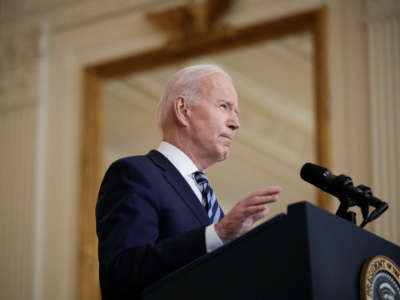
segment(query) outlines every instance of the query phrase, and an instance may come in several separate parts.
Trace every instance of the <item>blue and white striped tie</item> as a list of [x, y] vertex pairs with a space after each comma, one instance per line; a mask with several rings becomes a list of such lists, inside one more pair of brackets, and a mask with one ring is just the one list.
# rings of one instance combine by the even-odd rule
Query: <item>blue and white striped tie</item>
[[193, 173], [196, 182], [202, 195], [203, 199], [205, 203], [205, 208], [210, 219], [214, 224], [218, 223], [222, 216], [222, 211], [219, 205], [215, 194], [209, 184], [208, 179], [204, 172], [198, 171]]

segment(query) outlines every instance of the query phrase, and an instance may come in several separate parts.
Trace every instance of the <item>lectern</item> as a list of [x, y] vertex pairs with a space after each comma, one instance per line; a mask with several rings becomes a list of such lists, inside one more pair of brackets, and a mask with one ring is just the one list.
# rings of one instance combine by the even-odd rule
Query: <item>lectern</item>
[[144, 300], [179, 299], [199, 300], [212, 299], [264, 299], [345, 300], [360, 299], [360, 280], [362, 265], [367, 259], [379, 255], [390, 257], [396, 264], [400, 266], [400, 247], [381, 238], [349, 222], [306, 202], [301, 202], [288, 206], [287, 215], [281, 214], [215, 251], [196, 260], [164, 278], [144, 290], [142, 296]]

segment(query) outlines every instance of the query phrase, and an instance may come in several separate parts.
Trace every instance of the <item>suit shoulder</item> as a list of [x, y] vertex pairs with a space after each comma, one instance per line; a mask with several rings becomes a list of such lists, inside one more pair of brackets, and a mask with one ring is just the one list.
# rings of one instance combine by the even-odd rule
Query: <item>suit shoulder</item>
[[159, 152], [155, 150], [151, 150], [150, 152], [145, 155], [141, 155], [125, 157], [119, 159], [114, 162], [110, 165], [109, 169], [118, 168], [118, 169], [122, 167], [144, 169], [150, 171], [154, 169], [158, 171], [163, 170], [169, 169], [173, 166], [170, 162], [164, 155]]
[[140, 168], [147, 165], [151, 163], [151, 161], [148, 156], [149, 155], [138, 155], [134, 156], [129, 156], [118, 159], [116, 161], [112, 162], [108, 168], [109, 170], [111, 169], [118, 168], [131, 167], [135, 168], [136, 167]]
[[147, 155], [136, 155], [134, 156], [129, 156], [120, 158], [114, 161], [111, 165], [116, 164], [136, 163], [139, 163], [148, 160], [148, 159]]
[[[125, 157], [119, 159], [113, 162], [108, 168], [104, 176], [103, 181], [112, 179], [119, 180], [122, 178], [128, 178], [142, 180], [151, 182], [154, 178], [159, 176], [162, 169], [159, 164], [154, 162], [154, 160], [150, 154], [156, 152], [154, 150], [145, 155], [141, 155]], [[157, 155], [162, 155], [157, 152], [156, 156]]]

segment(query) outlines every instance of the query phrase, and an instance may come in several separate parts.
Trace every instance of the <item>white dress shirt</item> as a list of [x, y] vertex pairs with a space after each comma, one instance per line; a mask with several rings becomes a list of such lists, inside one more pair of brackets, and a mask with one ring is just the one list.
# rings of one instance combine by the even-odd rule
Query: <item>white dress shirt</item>
[[[182, 151], [176, 147], [164, 141], [162, 141], [157, 150], [166, 157], [176, 168], [184, 178], [192, 189], [203, 206], [205, 206], [201, 193], [193, 176], [193, 172], [198, 171], [198, 169], [190, 158]], [[206, 249], [208, 253], [218, 248], [223, 245], [223, 243], [217, 234], [214, 227], [215, 224], [210, 224], [212, 225], [207, 226], [205, 232]]]

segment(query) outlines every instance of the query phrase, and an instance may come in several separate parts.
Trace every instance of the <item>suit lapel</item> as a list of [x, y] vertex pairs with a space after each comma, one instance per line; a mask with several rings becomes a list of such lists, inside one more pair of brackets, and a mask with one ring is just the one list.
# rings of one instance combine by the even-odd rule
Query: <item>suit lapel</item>
[[191, 210], [196, 217], [202, 225], [208, 225], [212, 222], [207, 215], [205, 210], [190, 186], [171, 162], [163, 155], [159, 152], [155, 150], [151, 150], [147, 155], [162, 171], [162, 174], [168, 183], [173, 187], [176, 192], [185, 203]]

